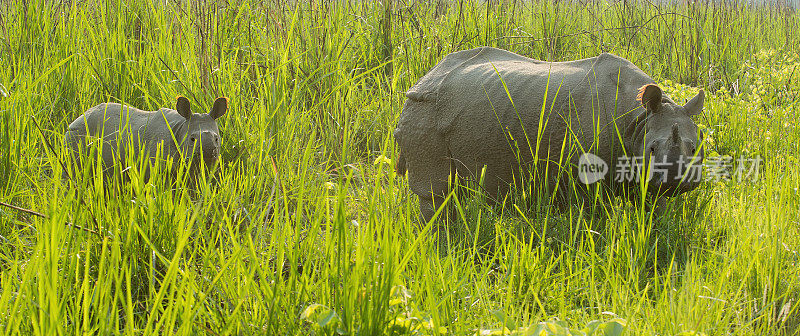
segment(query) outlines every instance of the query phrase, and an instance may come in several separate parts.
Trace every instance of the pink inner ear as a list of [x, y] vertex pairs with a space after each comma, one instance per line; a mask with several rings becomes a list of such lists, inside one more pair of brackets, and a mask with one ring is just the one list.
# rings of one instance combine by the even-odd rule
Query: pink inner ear
[[653, 91], [651, 90], [656, 90], [661, 91], [660, 87], [658, 85], [654, 84], [646, 84], [639, 88], [638, 92], [637, 99], [642, 105], [646, 105], [648, 103], [644, 100], [648, 90]]
[[645, 104], [644, 100], [643, 102], [644, 95], [648, 87], [654, 85], [652, 84], [648, 84], [641, 86], [638, 90], [637, 99], [641, 104]]

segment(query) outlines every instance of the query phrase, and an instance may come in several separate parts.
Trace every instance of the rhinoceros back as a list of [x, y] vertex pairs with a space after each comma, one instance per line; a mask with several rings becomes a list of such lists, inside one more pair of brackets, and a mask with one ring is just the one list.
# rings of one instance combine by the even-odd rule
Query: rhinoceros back
[[416, 101], [422, 101], [435, 102], [438, 98], [438, 92], [446, 78], [454, 73], [467, 62], [482, 53], [487, 48], [479, 48], [477, 49], [465, 50], [449, 54], [407, 91], [406, 97]]
[[[417, 113], [432, 113], [436, 121], [436, 128], [441, 132], [447, 132], [452, 125], [453, 120], [456, 116], [456, 111], [446, 109], [450, 105], [455, 97], [457, 101], [459, 96], [472, 96], [481, 93], [459, 87], [460, 83], [472, 83], [476, 78], [464, 78], [464, 70], [479, 64], [485, 64], [487, 59], [496, 62], [514, 60], [525, 60], [537, 62], [507, 51], [486, 47], [482, 47], [449, 54], [407, 91], [406, 97], [413, 102], [422, 103], [415, 106], [424, 106], [425, 110]], [[413, 110], [414, 104], [406, 104]], [[412, 114], [417, 114], [415, 110]]]
[[81, 152], [85, 154], [89, 151], [87, 139], [102, 139], [103, 152], [102, 156], [104, 165], [107, 169], [120, 161], [125, 161], [126, 155], [131, 152], [137, 155], [142, 154], [146, 157], [155, 158], [159, 149], [163, 150], [165, 155], [175, 158], [179, 157], [178, 146], [184, 132], [181, 127], [186, 120], [175, 111], [170, 109], [163, 109], [156, 111], [144, 111], [128, 106], [112, 103], [104, 103], [93, 107], [88, 110], [69, 125], [65, 137], [65, 144], [77, 154]]
[[[636, 109], [639, 105], [635, 98], [638, 88], [645, 84], [653, 83], [652, 79], [627, 60], [610, 54], [569, 62], [548, 62], [531, 59], [508, 51], [493, 48], [483, 47], [450, 54], [414, 85], [406, 94], [409, 99], [399, 122], [402, 133], [405, 118], [431, 118], [439, 132], [446, 133], [452, 129], [457, 119], [468, 118], [481, 125], [502, 125], [512, 131], [522, 132], [522, 127], [537, 128], [541, 114], [545, 112], [545, 122], [554, 112], [558, 117], [548, 123], [557, 133], [561, 127], [576, 127], [571, 131], [582, 140], [596, 139], [594, 124], [618, 120], [619, 115]], [[530, 135], [530, 129], [524, 131]]]

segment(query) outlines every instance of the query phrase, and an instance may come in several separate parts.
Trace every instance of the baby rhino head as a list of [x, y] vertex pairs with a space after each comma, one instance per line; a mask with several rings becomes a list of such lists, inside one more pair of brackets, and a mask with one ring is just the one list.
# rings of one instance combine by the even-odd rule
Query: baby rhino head
[[183, 97], [178, 97], [176, 105], [176, 111], [188, 121], [185, 128], [187, 133], [182, 137], [183, 141], [181, 146], [181, 150], [188, 163], [194, 167], [198, 166], [202, 160], [206, 167], [214, 167], [219, 159], [221, 144], [222, 140], [216, 119], [224, 115], [227, 109], [228, 99], [224, 97], [217, 98], [213, 105], [212, 109], [207, 113], [192, 114], [189, 99]]

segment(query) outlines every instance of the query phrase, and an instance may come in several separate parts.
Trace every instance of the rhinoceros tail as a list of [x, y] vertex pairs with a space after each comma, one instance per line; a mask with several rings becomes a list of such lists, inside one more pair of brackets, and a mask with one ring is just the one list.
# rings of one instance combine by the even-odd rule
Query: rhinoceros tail
[[404, 176], [406, 172], [406, 161], [404, 156], [403, 155], [402, 151], [401, 151], [398, 156], [397, 162], [395, 168], [396, 173], [400, 176]]

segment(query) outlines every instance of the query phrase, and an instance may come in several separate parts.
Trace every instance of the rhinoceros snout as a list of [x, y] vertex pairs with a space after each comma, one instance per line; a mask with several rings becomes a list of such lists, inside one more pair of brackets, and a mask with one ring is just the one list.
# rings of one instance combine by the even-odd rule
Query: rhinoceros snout
[[692, 145], [690, 140], [680, 140], [670, 139], [662, 143], [663, 150], [653, 149], [651, 150], [648, 162], [649, 171], [650, 175], [648, 188], [650, 192], [666, 193], [675, 195], [698, 188], [702, 175], [702, 151], [696, 152]]
[[702, 149], [697, 149], [694, 140], [679, 135], [675, 124], [670, 135], [660, 139], [655, 139], [648, 144], [646, 153], [649, 178], [648, 190], [653, 193], [663, 193], [675, 195], [698, 188], [701, 179], [703, 154]]
[[220, 138], [217, 133], [210, 131], [203, 131], [198, 135], [194, 135], [189, 138], [192, 144], [192, 162], [197, 163], [201, 160], [205, 163], [206, 166], [213, 166], [218, 160], [220, 152]]

